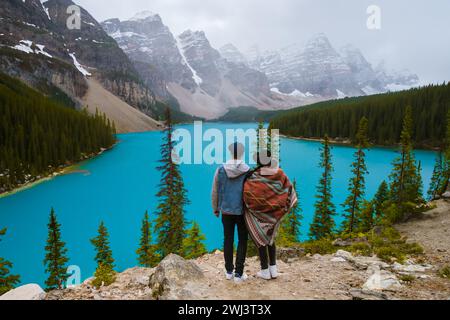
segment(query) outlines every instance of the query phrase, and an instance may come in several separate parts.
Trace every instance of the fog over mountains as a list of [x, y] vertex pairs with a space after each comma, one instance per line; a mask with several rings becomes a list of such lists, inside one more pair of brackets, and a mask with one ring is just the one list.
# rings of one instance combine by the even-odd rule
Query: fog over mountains
[[[142, 12], [127, 20], [112, 19], [104, 21], [102, 25], [109, 35], [115, 39], [123, 50], [137, 66], [147, 65], [138, 68], [142, 76], [160, 97], [164, 99], [175, 98], [179, 103], [182, 111], [192, 114], [209, 118], [220, 116], [230, 107], [247, 106], [255, 106], [261, 109], [274, 109], [306, 104], [321, 100], [377, 93], [407, 88], [417, 85], [419, 80], [417, 76], [408, 72], [392, 73], [379, 66], [374, 69], [358, 49], [350, 45], [343, 48], [339, 52], [333, 48], [325, 34], [319, 34], [312, 37], [305, 47], [295, 45], [275, 51], [260, 52], [256, 46], [243, 54], [232, 44], [228, 44], [217, 50], [210, 45], [205, 32], [188, 30], [179, 35], [173, 35], [160, 16], [151, 12]], [[159, 78], [148, 77], [152, 65]]]
[[[71, 0], [3, 0], [0, 10], [2, 21], [0, 25], [0, 71], [16, 77], [47, 94], [60, 90], [79, 106], [88, 105], [92, 112], [97, 107], [126, 130], [132, 130], [137, 117], [140, 123], [150, 123], [152, 118], [160, 118], [168, 104], [182, 120], [191, 115], [209, 119], [218, 118], [234, 107], [249, 106], [264, 110], [277, 110], [300, 106], [324, 100], [363, 95], [409, 88], [418, 84], [418, 76], [409, 72], [387, 71], [383, 64], [373, 66], [356, 47], [349, 45], [339, 49], [334, 48], [324, 33], [313, 35], [305, 46], [293, 45], [273, 51], [262, 51], [255, 47], [241, 51], [231, 43], [217, 49], [212, 46], [204, 30], [187, 30], [179, 34], [174, 34], [159, 14], [146, 11], [138, 13], [131, 18], [124, 20], [113, 18], [100, 23], [86, 10], [81, 10], [81, 30], [70, 30], [66, 27], [67, 7], [74, 4]], [[101, 101], [115, 101], [115, 106], [107, 105]], [[145, 130], [147, 125], [140, 125], [138, 130]]]

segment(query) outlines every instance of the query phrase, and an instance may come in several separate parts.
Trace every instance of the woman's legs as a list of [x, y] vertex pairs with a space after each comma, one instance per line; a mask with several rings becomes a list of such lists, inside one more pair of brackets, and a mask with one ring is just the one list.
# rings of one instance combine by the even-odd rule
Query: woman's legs
[[268, 269], [268, 258], [267, 247], [268, 246], [258, 247], [259, 253], [260, 262], [261, 266], [261, 270], [265, 270]]
[[268, 246], [269, 262], [271, 267], [276, 265], [276, 247], [275, 242], [272, 246]]
[[276, 265], [276, 247], [275, 243], [272, 245], [261, 247], [259, 249], [259, 254], [261, 265], [261, 269], [264, 270], [269, 269], [269, 263], [271, 267]]

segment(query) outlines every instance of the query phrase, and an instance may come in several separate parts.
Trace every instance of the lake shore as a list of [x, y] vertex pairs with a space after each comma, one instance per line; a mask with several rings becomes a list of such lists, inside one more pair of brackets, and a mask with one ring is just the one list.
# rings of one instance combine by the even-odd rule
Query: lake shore
[[108, 148], [103, 148], [97, 153], [83, 157], [85, 158], [76, 163], [73, 163], [59, 167], [45, 176], [41, 176], [18, 186], [9, 191], [0, 194], [0, 199], [8, 197], [23, 191], [34, 187], [40, 184], [53, 179], [58, 176], [76, 173], [86, 173], [86, 170], [81, 170], [80, 167], [83, 162], [93, 159], [101, 155], [105, 152], [115, 147], [118, 142], [116, 142], [112, 147]]
[[[296, 140], [305, 141], [318, 142], [322, 142], [325, 140], [322, 138], [313, 138], [299, 137], [280, 134], [280, 137]], [[330, 144], [337, 145], [346, 146], [350, 146], [350, 147], [354, 146], [351, 140], [349, 139], [335, 139], [329, 138]], [[418, 146], [413, 148], [416, 150], [432, 151], [439, 152], [440, 149], [435, 147], [427, 146]], [[387, 148], [391, 148], [391, 149], [399, 147], [399, 144], [389, 145], [370, 144], [372, 145], [369, 147]]]
[[[281, 137], [289, 139], [306, 141], [319, 142], [323, 142], [324, 140], [325, 139], [319, 138], [310, 138], [300, 137], [290, 136], [282, 134], [280, 134], [280, 138]], [[329, 140], [331, 144], [342, 145], [348, 146], [352, 146], [352, 144], [351, 140], [347, 139], [334, 139], [330, 138]]]

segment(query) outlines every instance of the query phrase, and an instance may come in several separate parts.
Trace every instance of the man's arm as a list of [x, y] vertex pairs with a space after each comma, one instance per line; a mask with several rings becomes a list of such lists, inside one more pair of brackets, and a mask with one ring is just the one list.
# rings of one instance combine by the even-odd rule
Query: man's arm
[[212, 188], [211, 198], [213, 211], [216, 216], [218, 217], [220, 213], [219, 214], [218, 205], [218, 177], [219, 169], [217, 169], [214, 176]]

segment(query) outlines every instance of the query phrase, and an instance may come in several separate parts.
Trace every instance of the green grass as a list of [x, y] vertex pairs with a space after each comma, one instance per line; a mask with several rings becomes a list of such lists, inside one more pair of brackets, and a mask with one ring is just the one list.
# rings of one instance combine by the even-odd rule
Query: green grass
[[439, 270], [438, 274], [443, 278], [450, 279], [450, 265], [448, 265], [444, 266], [441, 270]]
[[410, 275], [402, 275], [399, 277], [400, 281], [408, 283], [412, 283], [416, 278], [414, 276]]
[[375, 254], [382, 260], [388, 263], [396, 261], [402, 263], [410, 256], [420, 257], [423, 253], [423, 249], [418, 243], [407, 243], [406, 238], [402, 237], [396, 229], [390, 226], [385, 226], [378, 234], [373, 231], [363, 234], [364, 233], [340, 235], [336, 237], [345, 240], [355, 240], [350, 246], [342, 247], [334, 246], [331, 239], [324, 239], [305, 242], [299, 245], [305, 249], [305, 253], [313, 254], [332, 254], [340, 249], [348, 251], [354, 255], [369, 256]]
[[309, 241], [301, 244], [301, 246], [305, 249], [305, 253], [308, 253], [312, 255], [316, 254], [320, 254], [322, 255], [335, 253], [339, 248], [335, 246], [333, 246], [332, 241], [329, 239], [322, 239], [320, 240]]

